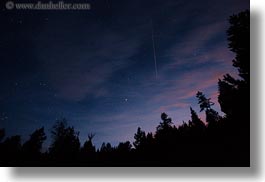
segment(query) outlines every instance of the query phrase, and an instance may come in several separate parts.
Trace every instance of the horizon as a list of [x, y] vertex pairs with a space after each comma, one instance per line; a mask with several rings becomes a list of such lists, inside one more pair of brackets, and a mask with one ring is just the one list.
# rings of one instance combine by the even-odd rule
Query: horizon
[[[24, 142], [35, 129], [45, 126], [46, 135], [50, 138], [50, 131], [56, 120], [63, 117], [67, 119], [69, 126], [74, 126], [79, 133], [81, 144], [87, 139], [87, 134], [92, 132], [96, 134], [93, 142], [98, 149], [103, 142], [109, 142], [114, 146], [123, 141], [133, 141], [133, 137], [139, 127], [148, 132], [153, 132], [161, 120], [160, 115], [165, 111], [176, 126], [184, 121], [188, 122], [190, 115], [189, 106], [193, 107], [203, 120], [205, 114], [200, 112], [196, 97], [196, 92], [201, 91], [215, 103], [214, 108], [222, 115], [217, 99], [218, 93], [218, 80], [225, 74], [237, 75], [236, 69], [232, 65], [234, 54], [228, 49], [226, 31], [229, 25], [228, 18], [232, 15], [249, 8], [249, 1], [230, 0], [220, 1], [199, 1], [192, 0], [188, 2], [170, 0], [144, 1], [110, 1], [100, 0], [96, 2], [88, 1], [91, 5], [91, 9], [87, 11], [23, 11], [2, 9], [0, 19], [5, 26], [1, 30], [1, 75], [2, 88], [0, 92], [1, 107], [0, 112], [1, 127], [5, 128], [8, 136], [20, 134]], [[48, 138], [44, 146], [51, 142]]]

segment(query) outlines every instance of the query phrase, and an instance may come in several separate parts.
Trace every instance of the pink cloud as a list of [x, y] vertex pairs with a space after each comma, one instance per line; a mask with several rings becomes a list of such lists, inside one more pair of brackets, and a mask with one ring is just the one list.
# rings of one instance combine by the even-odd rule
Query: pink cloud
[[[199, 90], [205, 93], [207, 97], [210, 97], [215, 104], [218, 109], [218, 89], [217, 87], [218, 83], [218, 79], [223, 77], [222, 76], [227, 72], [223, 70], [219, 70], [214, 67], [200, 67], [197, 69], [192, 71], [188, 71], [179, 75], [179, 79], [171, 80], [167, 81], [167, 86], [158, 93], [153, 96], [153, 97], [146, 101], [148, 105], [158, 106], [154, 111], [159, 113], [164, 112], [168, 112], [175, 111], [179, 113], [180, 111], [187, 110], [187, 113], [189, 113], [189, 107], [196, 103], [196, 94]], [[163, 80], [166, 80], [164, 77]], [[194, 102], [191, 101], [194, 100]]]
[[[209, 25], [205, 25], [198, 27], [194, 30], [193, 30], [181, 40], [177, 43], [170, 49], [167, 51], [166, 55], [170, 56], [175, 60], [173, 64], [173, 65], [178, 66], [179, 66], [186, 63], [181, 60], [186, 59], [192, 57], [196, 51], [197, 52], [204, 47], [206, 43], [219, 34], [221, 29], [222, 31], [225, 26], [225, 22], [217, 22]], [[203, 55], [202, 58], [206, 58]]]
[[168, 110], [175, 109], [176, 109], [176, 110], [181, 108], [185, 108], [191, 105], [190, 104], [190, 103], [179, 102], [179, 103], [172, 104], [161, 106], [159, 107], [157, 111], [160, 112], [164, 112]]
[[226, 73], [222, 71], [216, 71], [215, 69], [205, 68], [200, 68], [196, 70], [184, 73], [180, 75], [180, 79], [174, 80], [170, 80], [169, 83], [171, 86], [168, 88], [163, 90], [163, 94], [159, 93], [154, 97], [153, 101], [158, 102], [164, 101], [167, 100], [167, 101], [177, 99], [175, 100], [187, 99], [195, 96], [197, 92], [197, 91], [201, 90], [201, 91], [205, 90], [214, 86], [217, 86], [218, 80], [220, 78]]

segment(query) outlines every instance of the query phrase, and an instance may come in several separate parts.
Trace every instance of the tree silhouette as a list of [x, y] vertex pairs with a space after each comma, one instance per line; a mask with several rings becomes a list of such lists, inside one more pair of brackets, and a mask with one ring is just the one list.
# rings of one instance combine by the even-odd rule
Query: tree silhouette
[[42, 145], [43, 143], [46, 139], [47, 138], [44, 131], [44, 127], [40, 128], [35, 131], [30, 135], [30, 139], [24, 143], [22, 147], [23, 151], [24, 152], [28, 154], [31, 158], [35, 158], [39, 156], [41, 153]]
[[201, 119], [199, 118], [197, 114], [192, 108], [193, 107], [190, 107], [191, 119], [191, 121], [193, 124], [194, 125], [197, 127], [202, 128], [206, 127], [205, 126]]
[[117, 150], [119, 153], [126, 154], [130, 152], [132, 148], [132, 146], [130, 142], [128, 141], [124, 142], [120, 142], [117, 148]]
[[105, 144], [105, 142], [103, 142], [101, 146], [100, 151], [102, 153], [110, 153], [114, 150], [110, 143]]
[[229, 20], [231, 26], [230, 27], [227, 32], [230, 50], [236, 54], [236, 56], [234, 60], [233, 61], [233, 66], [237, 68], [238, 68], [239, 74], [244, 80], [244, 81], [249, 82], [250, 66], [250, 15], [249, 10], [240, 13], [236, 15], [231, 16]]
[[155, 148], [156, 151], [162, 155], [158, 157], [162, 159], [162, 158], [166, 158], [169, 157], [168, 154], [165, 154], [165, 151], [170, 151], [170, 150], [172, 147], [172, 145], [175, 141], [174, 133], [174, 129], [172, 121], [172, 119], [168, 117], [169, 116], [165, 113], [162, 113], [161, 116], [162, 122], [160, 122], [158, 126], [155, 134], [155, 143], [156, 147]]
[[53, 127], [52, 134], [52, 138], [53, 140], [49, 150], [52, 158], [55, 160], [60, 161], [70, 161], [74, 160], [77, 156], [79, 152], [80, 148], [80, 144], [79, 137], [78, 138], [79, 133], [74, 130], [74, 127], [69, 127], [68, 128], [66, 119], [62, 119], [57, 121], [55, 125]]
[[6, 139], [2, 144], [2, 148], [1, 155], [2, 160], [0, 160], [8, 166], [14, 166], [14, 164], [20, 163], [21, 159], [21, 137], [19, 135], [15, 135], [7, 138]]
[[234, 112], [236, 112], [238, 105], [237, 99], [238, 95], [238, 89], [239, 81], [235, 79], [231, 76], [229, 74], [225, 74], [227, 75], [224, 75], [224, 79], [222, 80], [219, 79], [218, 85], [219, 91], [218, 101], [220, 104], [222, 112], [229, 116], [232, 116]]
[[154, 137], [152, 133], [151, 132], [146, 135], [146, 140], [145, 144], [147, 152], [150, 154], [150, 153], [153, 149], [154, 145]]
[[200, 113], [202, 111], [211, 109], [211, 106], [215, 104], [209, 100], [212, 100], [209, 98], [208, 100], [203, 93], [199, 91], [198, 91], [196, 95], [196, 96], [198, 99], [198, 103], [200, 107], [201, 111], [200, 109]]
[[142, 131], [140, 127], [138, 127], [137, 132], [134, 136], [135, 142], [134, 140], [133, 144], [136, 149], [140, 149], [145, 145], [146, 141], [146, 135], [144, 131]]
[[198, 99], [198, 103], [200, 107], [201, 110], [199, 111], [204, 111], [205, 109], [206, 117], [206, 121], [208, 124], [209, 125], [216, 125], [216, 122], [220, 121], [221, 117], [218, 113], [218, 112], [211, 108], [214, 104], [215, 103], [211, 102], [211, 98], [206, 98], [204, 94], [202, 92], [198, 92], [196, 95], [196, 96]]
[[218, 100], [221, 106], [221, 110], [225, 113], [230, 117], [233, 117], [233, 114], [236, 117], [243, 115], [242, 119], [247, 118], [249, 119], [249, 113], [250, 107], [249, 109], [250, 101], [249, 103], [250, 93], [249, 79], [250, 67], [250, 21], [249, 10], [237, 14], [239, 15], [234, 15], [230, 17], [229, 21], [231, 25], [227, 32], [230, 50], [237, 55], [233, 61], [233, 66], [237, 68], [239, 72], [239, 76], [243, 79], [242, 80], [236, 79], [230, 75], [226, 74], [223, 79], [218, 81], [219, 89], [219, 95]]
[[238, 69], [238, 74], [241, 79], [237, 79], [228, 74], [224, 75], [224, 78], [218, 82], [219, 92], [218, 100], [220, 104], [221, 109], [226, 115], [226, 122], [229, 123], [229, 127], [226, 128], [226, 134], [228, 138], [230, 138], [227, 142], [230, 146], [231, 150], [230, 155], [234, 156], [234, 160], [241, 161], [245, 165], [249, 165], [250, 147], [250, 79], [250, 16], [249, 9], [236, 15], [231, 16], [229, 20], [230, 24], [230, 27], [227, 32], [229, 45], [230, 50], [236, 54], [235, 58], [232, 65]]
[[220, 121], [221, 119], [221, 117], [218, 112], [213, 109], [208, 109], [210, 110], [206, 110], [206, 122], [208, 122], [208, 124], [212, 124]]
[[160, 123], [157, 128], [158, 133], [160, 131], [167, 130], [172, 128], [172, 119], [167, 117], [169, 116], [165, 113], [162, 113], [161, 116], [161, 118], [163, 122], [160, 122]]
[[88, 139], [89, 140], [85, 141], [84, 145], [81, 150], [83, 154], [87, 155], [90, 156], [88, 155], [93, 155], [96, 151], [96, 149], [92, 142], [93, 137], [94, 139], [95, 134], [90, 133], [89, 135], [88, 133]]
[[218, 100], [225, 115], [222, 117], [211, 107], [215, 104], [200, 91], [196, 95], [200, 109], [200, 112], [205, 111], [207, 125], [201, 120], [195, 110], [190, 107], [191, 120], [178, 125], [174, 125], [171, 118], [165, 113], [161, 113], [161, 121], [156, 128], [155, 133], [146, 133], [139, 126], [134, 136], [133, 149], [130, 141], [120, 142], [117, 146], [113, 146], [109, 143], [103, 143], [100, 149], [96, 150], [92, 140], [96, 134], [90, 133], [82, 148], [80, 149], [79, 133], [75, 131], [74, 127], [68, 126], [66, 119], [57, 120], [51, 131], [52, 137], [52, 141], [49, 150], [44, 153], [42, 150], [43, 143], [46, 138], [43, 127], [36, 130], [31, 134], [28, 141], [21, 145], [21, 137], [18, 135], [9, 137], [4, 140], [5, 134], [5, 130], [0, 128], [0, 165], [7, 166], [105, 166], [250, 166], [250, 152], [249, 119], [250, 113], [249, 96], [250, 94], [249, 85], [249, 10], [230, 17], [230, 22], [231, 26], [227, 32], [229, 44], [229, 48], [237, 54], [232, 64], [238, 69], [239, 79], [237, 79], [228, 74], [224, 75], [224, 78], [218, 82], [219, 90]]
[[11, 137], [9, 137], [3, 142], [4, 148], [8, 150], [7, 151], [12, 153], [13, 152], [19, 152], [21, 149], [21, 136], [17, 135]]
[[3, 129], [0, 129], [0, 142], [4, 139], [5, 135], [5, 129], [1, 128]]
[[197, 113], [191, 108], [193, 107], [190, 107], [191, 117], [192, 126], [194, 126], [194, 127], [199, 129], [201, 130], [205, 129], [205, 125], [202, 120], [198, 117]]

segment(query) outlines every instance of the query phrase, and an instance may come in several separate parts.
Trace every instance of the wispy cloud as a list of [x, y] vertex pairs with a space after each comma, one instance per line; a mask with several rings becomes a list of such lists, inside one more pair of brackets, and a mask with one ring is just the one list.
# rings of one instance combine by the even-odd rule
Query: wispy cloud
[[[167, 58], [171, 59], [171, 61], [166, 68], [171, 68], [182, 67], [186, 65], [192, 64], [196, 64], [200, 65], [201, 63], [212, 62], [212, 64], [221, 59], [224, 59], [231, 55], [228, 50], [224, 50], [223, 46], [220, 46], [220, 44], [224, 44], [224, 40], [219, 40], [219, 42], [211, 43], [211, 41], [219, 37], [220, 38], [220, 33], [222, 38], [224, 34], [225, 22], [217, 22], [209, 25], [202, 25], [187, 33], [174, 45], [166, 51]], [[221, 51], [222, 55], [220, 56]]]
[[[60, 47], [51, 45], [53, 49], [49, 48], [53, 52], [47, 52], [45, 48], [41, 47], [39, 51], [42, 53], [40, 57], [44, 70], [52, 87], [58, 92], [58, 96], [64, 99], [76, 101], [82, 100], [88, 96], [97, 97], [108, 95], [109, 91], [106, 85], [108, 81], [114, 73], [129, 66], [131, 63], [131, 57], [138, 53], [139, 48], [141, 44], [139, 38], [135, 37], [130, 37], [125, 33], [114, 32], [108, 33], [102, 32], [102, 36], [97, 36], [95, 39], [91, 34], [82, 47], [69, 43], [69, 44], [57, 42], [61, 45]], [[98, 32], [94, 32], [95, 34], [99, 34]], [[71, 53], [75, 51], [75, 55]]]

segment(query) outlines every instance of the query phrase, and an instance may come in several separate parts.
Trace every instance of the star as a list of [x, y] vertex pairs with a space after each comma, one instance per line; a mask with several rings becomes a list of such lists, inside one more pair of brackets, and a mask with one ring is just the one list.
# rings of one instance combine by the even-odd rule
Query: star
[[4, 113], [1, 113], [0, 121], [1, 120], [3, 121], [8, 120], [8, 116]]
[[40, 82], [39, 85], [45, 87], [47, 84], [43, 82]]
[[126, 102], [129, 100], [126, 98], [123, 100]]

